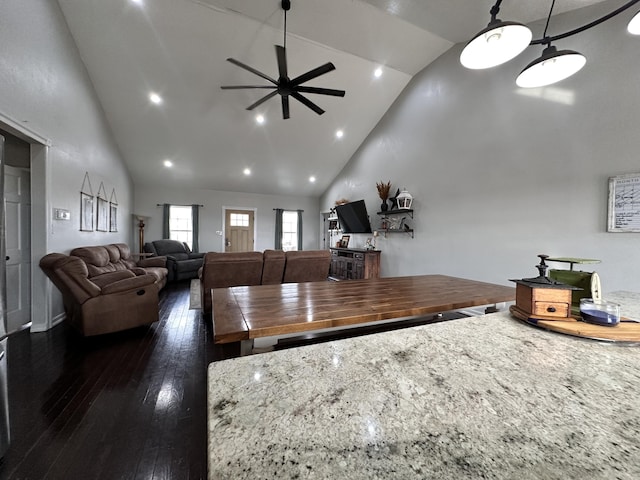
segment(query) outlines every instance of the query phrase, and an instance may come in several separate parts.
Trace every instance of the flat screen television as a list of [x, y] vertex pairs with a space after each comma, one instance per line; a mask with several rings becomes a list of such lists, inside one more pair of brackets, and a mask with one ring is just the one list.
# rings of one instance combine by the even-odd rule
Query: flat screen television
[[335, 208], [341, 228], [344, 233], [372, 233], [371, 227], [364, 200], [360, 200], [336, 206]]

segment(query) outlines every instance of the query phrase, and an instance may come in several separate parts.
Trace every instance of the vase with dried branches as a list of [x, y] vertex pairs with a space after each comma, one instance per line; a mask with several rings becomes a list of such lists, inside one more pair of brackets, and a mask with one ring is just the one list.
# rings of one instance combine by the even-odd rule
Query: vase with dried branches
[[377, 190], [379, 196], [382, 201], [381, 207], [381, 211], [387, 211], [388, 209], [387, 198], [388, 200], [391, 186], [391, 182], [389, 181], [385, 183], [381, 181], [376, 183]]

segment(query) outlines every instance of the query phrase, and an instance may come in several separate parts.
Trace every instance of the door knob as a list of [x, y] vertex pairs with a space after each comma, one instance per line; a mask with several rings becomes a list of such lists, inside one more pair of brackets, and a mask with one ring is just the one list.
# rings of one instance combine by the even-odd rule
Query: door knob
[[8, 256], [7, 255], [5, 259], [6, 261], [10, 260], [10, 257]]

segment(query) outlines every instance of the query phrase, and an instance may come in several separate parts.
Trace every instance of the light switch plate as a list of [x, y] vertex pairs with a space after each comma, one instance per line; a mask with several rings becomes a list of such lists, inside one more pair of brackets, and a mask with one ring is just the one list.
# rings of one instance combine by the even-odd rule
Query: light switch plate
[[55, 208], [54, 211], [54, 219], [59, 220], [70, 220], [70, 211], [65, 209]]

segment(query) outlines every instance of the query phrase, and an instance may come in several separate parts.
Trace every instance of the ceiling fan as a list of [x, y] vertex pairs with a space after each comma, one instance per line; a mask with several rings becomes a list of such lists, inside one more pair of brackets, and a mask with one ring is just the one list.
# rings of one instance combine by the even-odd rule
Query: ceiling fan
[[334, 65], [330, 62], [309, 71], [291, 80], [288, 76], [286, 53], [286, 14], [291, 7], [290, 0], [282, 0], [281, 4], [284, 11], [284, 46], [275, 45], [279, 76], [277, 80], [251, 67], [232, 58], [227, 58], [227, 61], [269, 81], [274, 85], [255, 85], [221, 86], [222, 89], [274, 89], [272, 91], [245, 109], [252, 110], [277, 94], [281, 96], [283, 120], [290, 118], [289, 101], [290, 96], [294, 98], [321, 116], [325, 111], [300, 93], [308, 93], [344, 97], [345, 91], [341, 90], [304, 86], [302, 84], [336, 69]]

